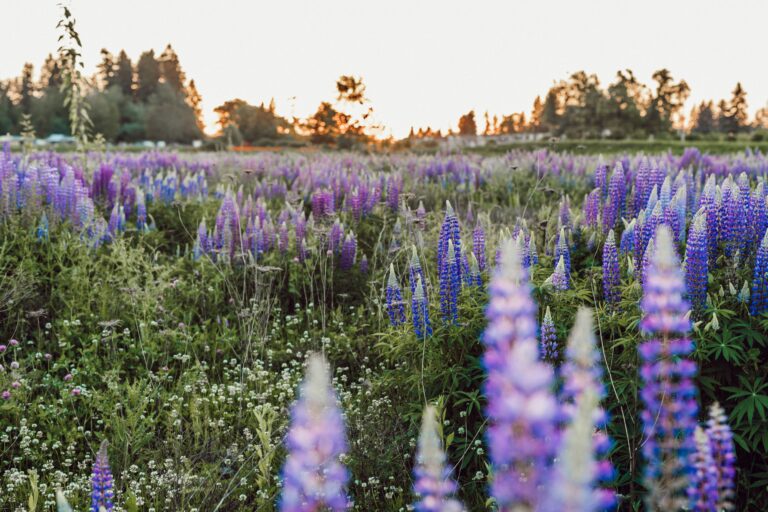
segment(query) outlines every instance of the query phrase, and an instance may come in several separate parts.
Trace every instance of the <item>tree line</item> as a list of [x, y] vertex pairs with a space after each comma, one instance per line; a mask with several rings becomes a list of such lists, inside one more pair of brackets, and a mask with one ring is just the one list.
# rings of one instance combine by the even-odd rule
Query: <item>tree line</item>
[[[530, 113], [520, 112], [501, 116], [484, 114], [484, 126], [481, 130], [474, 110], [462, 115], [458, 122], [458, 130], [448, 134], [471, 135], [494, 135], [520, 133], [544, 133], [578, 139], [601, 138], [623, 139], [628, 138], [666, 137], [680, 130], [697, 135], [725, 135], [731, 138], [742, 132], [768, 129], [768, 107], [760, 109], [751, 121], [748, 116], [747, 94], [741, 83], [737, 83], [729, 99], [704, 101], [693, 107], [688, 116], [682, 111], [691, 89], [685, 80], [675, 80], [668, 69], [660, 69], [652, 75], [653, 85], [647, 85], [640, 82], [631, 70], [618, 71], [615, 80], [604, 88], [596, 75], [580, 71], [572, 74], [568, 79], [557, 81], [543, 98], [536, 96]], [[411, 129], [410, 137], [441, 137], [443, 133], [428, 128]]]
[[[170, 43], [158, 57], [153, 50], [143, 51], [135, 65], [122, 49], [117, 56], [103, 48], [101, 58], [96, 74], [88, 81], [86, 100], [94, 134], [99, 133], [109, 142], [134, 142], [148, 139], [185, 143], [202, 137], [201, 97], [193, 80], [187, 80], [177, 55]], [[63, 58], [48, 54], [36, 79], [33, 65], [26, 62], [19, 76], [0, 81], [0, 134], [19, 134], [31, 128], [38, 137], [70, 133], [69, 119], [62, 89], [63, 77]]]

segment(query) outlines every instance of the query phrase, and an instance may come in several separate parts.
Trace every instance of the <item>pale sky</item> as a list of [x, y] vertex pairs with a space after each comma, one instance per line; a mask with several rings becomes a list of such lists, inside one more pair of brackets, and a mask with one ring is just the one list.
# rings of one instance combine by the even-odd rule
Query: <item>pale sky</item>
[[[505, 114], [529, 109], [536, 94], [544, 96], [551, 83], [579, 70], [597, 73], [604, 86], [613, 80], [617, 69], [631, 68], [642, 82], [650, 83], [653, 70], [665, 67], [687, 81], [693, 91], [685, 115], [693, 103], [703, 99], [728, 97], [737, 81], [743, 82], [751, 113], [768, 102], [768, 72], [765, 55], [768, 13], [768, 1], [646, 0], [635, 2], [616, 0], [461, 1], [341, 0], [274, 1], [240, 0], [70, 0], [83, 43], [86, 72], [94, 72], [103, 46], [116, 54], [124, 48], [135, 63], [141, 52], [153, 47], [158, 55], [169, 42], [175, 47], [188, 78], [194, 78], [203, 99], [205, 118], [209, 131], [215, 128], [214, 107], [235, 96], [256, 104], [274, 97], [279, 114], [303, 117], [312, 113], [321, 101], [335, 98], [335, 79], [342, 74], [362, 75], [377, 118], [398, 138], [406, 135], [410, 126], [455, 127], [460, 115], [475, 108], [482, 129], [482, 112]], [[18, 75], [25, 61], [34, 63], [36, 76], [46, 55], [57, 50], [57, 0], [0, 0], [3, 48], [0, 60], [0, 78]]]

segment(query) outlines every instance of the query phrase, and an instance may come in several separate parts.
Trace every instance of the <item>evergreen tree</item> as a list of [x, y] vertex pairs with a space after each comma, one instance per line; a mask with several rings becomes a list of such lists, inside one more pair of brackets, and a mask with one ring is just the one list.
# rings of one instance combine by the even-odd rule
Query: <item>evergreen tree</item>
[[146, 102], [158, 87], [161, 74], [160, 69], [160, 65], [155, 57], [154, 50], [150, 50], [141, 54], [137, 66], [137, 85], [136, 96], [139, 101]]

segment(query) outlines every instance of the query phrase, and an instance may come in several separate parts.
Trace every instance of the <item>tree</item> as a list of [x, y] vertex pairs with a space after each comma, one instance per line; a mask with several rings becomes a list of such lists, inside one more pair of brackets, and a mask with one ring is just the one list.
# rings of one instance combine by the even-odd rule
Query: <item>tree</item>
[[[768, 106], [760, 108], [756, 113], [753, 126], [758, 129], [768, 130]], [[0, 95], [0, 99], [2, 98]]]
[[638, 82], [631, 70], [617, 72], [615, 81], [608, 86], [607, 93], [607, 99], [604, 114], [605, 119], [604, 124], [611, 132], [611, 137], [619, 139], [638, 133], [642, 130], [643, 120], [642, 116], [647, 95], [647, 88], [642, 84]]
[[116, 81], [122, 92], [127, 97], [131, 97], [133, 93], [134, 80], [133, 79], [133, 67], [130, 59], [124, 50], [121, 50], [116, 64], [117, 68], [115, 73]]
[[23, 67], [21, 76], [18, 80], [18, 92], [20, 99], [19, 103], [23, 112], [29, 114], [31, 111], [32, 100], [35, 90], [33, 79], [33, 65], [30, 63], [25, 63]]
[[733, 90], [729, 106], [729, 116], [732, 120], [732, 125], [735, 132], [743, 131], [744, 129], [748, 128], [748, 117], [747, 102], [746, 98], [747, 94], [744, 90], [740, 82], [738, 82]]
[[715, 115], [713, 102], [711, 101], [706, 102], [702, 101], [696, 110], [693, 116], [694, 119], [692, 131], [696, 133], [705, 134], [709, 134], [715, 130]]
[[652, 76], [653, 80], [657, 82], [656, 90], [650, 104], [649, 109], [646, 115], [646, 125], [650, 133], [662, 133], [669, 132], [672, 127], [673, 118], [682, 108], [690, 93], [690, 89], [687, 83], [683, 80], [675, 83], [671, 73], [665, 68], [655, 72]]
[[115, 141], [120, 131], [120, 117], [119, 104], [118, 100], [114, 98], [114, 94], [122, 94], [118, 87], [113, 87], [107, 91], [91, 93], [87, 98], [90, 108], [90, 115], [94, 132], [99, 133], [108, 141]]
[[160, 63], [156, 60], [153, 49], [141, 54], [137, 66], [137, 88], [136, 93], [138, 101], [146, 102], [150, 97], [157, 90], [161, 74], [160, 71]]
[[315, 113], [305, 121], [303, 127], [310, 135], [310, 140], [314, 143], [319, 143], [326, 144], [333, 143], [340, 134], [339, 122], [339, 112], [335, 110], [329, 102], [322, 102]]
[[548, 92], [544, 103], [541, 120], [542, 122], [541, 126], [546, 130], [555, 134], [559, 132], [560, 124], [560, 115], [559, 86], [555, 85]]
[[145, 121], [146, 135], [153, 140], [161, 140], [171, 142], [187, 143], [199, 138], [201, 134], [196, 122], [195, 115], [191, 107], [187, 104], [186, 99], [169, 84], [163, 83], [158, 85], [155, 92], [150, 96], [148, 101]]
[[338, 94], [336, 99], [340, 102], [363, 104], [368, 101], [365, 95], [366, 87], [363, 82], [362, 77], [355, 77], [351, 75], [343, 75], [336, 81], [336, 86]]
[[102, 89], [107, 89], [116, 84], [116, 66], [114, 57], [108, 50], [103, 48], [101, 51], [102, 60], [98, 66], [98, 76]]
[[[192, 79], [189, 84], [187, 92], [187, 102], [193, 110], [199, 130], [202, 132], [204, 128], [202, 109], [201, 102], [202, 104], [202, 98], [196, 87], [194, 79]], [[274, 112], [274, 105], [272, 104], [272, 110], [270, 111]]]
[[170, 86], [175, 91], [179, 93], [186, 94], [185, 84], [186, 80], [186, 76], [182, 70], [178, 56], [170, 44], [168, 44], [159, 59], [160, 74], [163, 81]]
[[57, 88], [61, 86], [62, 80], [62, 74], [61, 65], [58, 59], [52, 58], [54, 57], [49, 53], [41, 69], [41, 73], [39, 83], [39, 88], [43, 90], [50, 87]]
[[458, 123], [459, 133], [462, 136], [477, 136], [477, 127], [475, 119], [475, 114], [474, 110], [473, 110], [461, 116]]
[[544, 104], [541, 99], [540, 95], [537, 95], [533, 103], [529, 125], [531, 131], [536, 132], [541, 131], [542, 125], [542, 120], [544, 112]]

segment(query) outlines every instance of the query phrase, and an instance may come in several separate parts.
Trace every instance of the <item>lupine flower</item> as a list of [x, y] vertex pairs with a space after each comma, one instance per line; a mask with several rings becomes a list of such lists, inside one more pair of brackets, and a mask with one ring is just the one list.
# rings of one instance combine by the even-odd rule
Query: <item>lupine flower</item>
[[468, 278], [469, 284], [474, 286], [481, 287], [483, 283], [481, 271], [477, 260], [474, 253], [470, 253], [469, 269], [468, 274]]
[[367, 274], [369, 265], [367, 257], [364, 253], [359, 263], [359, 269], [362, 274]]
[[586, 226], [593, 227], [597, 227], [600, 207], [601, 192], [599, 188], [595, 188], [586, 196], [584, 204], [584, 211]]
[[400, 287], [395, 273], [393, 264], [391, 264], [385, 293], [386, 305], [391, 325], [397, 327], [405, 322], [405, 311]]
[[700, 427], [696, 427], [694, 434], [696, 449], [693, 455], [693, 471], [691, 475], [688, 493], [690, 504], [690, 510], [697, 512], [717, 512], [718, 491], [717, 486], [717, 470], [713, 460], [711, 443], [705, 431]]
[[553, 373], [551, 367], [539, 360], [536, 315], [536, 306], [532, 299], [527, 273], [523, 267], [518, 248], [512, 241], [508, 241], [503, 249], [501, 262], [490, 284], [490, 296], [486, 314], [489, 322], [482, 339], [485, 345], [484, 364], [488, 375], [484, 388], [488, 403], [486, 412], [489, 420], [487, 435], [493, 472], [491, 492], [501, 510], [535, 510], [540, 503], [544, 485], [547, 481], [556, 446], [558, 406], [551, 392]]
[[[447, 259], [448, 246], [449, 242], [452, 243], [454, 260], [457, 262], [461, 262], [461, 243], [458, 219], [449, 201], [446, 201], [446, 214], [440, 232], [438, 244], [437, 263], [438, 271], [444, 267], [444, 260]], [[458, 270], [459, 273], [457, 277], [461, 279], [461, 270], [459, 265]]]
[[625, 227], [621, 237], [620, 246], [620, 253], [623, 255], [630, 254], [634, 252], [635, 237], [635, 226], [636, 220], [632, 219]]
[[478, 222], [473, 232], [473, 239], [472, 252], [478, 263], [478, 267], [481, 272], [485, 270], [486, 260], [486, 245], [485, 232], [481, 225]]
[[718, 511], [733, 509], [731, 501], [734, 494], [735, 480], [735, 465], [736, 459], [732, 433], [727, 421], [727, 416], [717, 401], [709, 408], [709, 419], [707, 423], [706, 433], [711, 444], [713, 463], [716, 470], [717, 490], [718, 497], [717, 506]]
[[562, 198], [560, 202], [559, 213], [559, 218], [558, 218], [561, 229], [571, 229], [570, 200], [567, 195]]
[[750, 314], [754, 316], [761, 314], [768, 309], [768, 230], [767, 230], [757, 251], [756, 259], [753, 274], [751, 299], [750, 300]]
[[426, 211], [425, 209], [422, 201], [419, 201], [419, 204], [416, 211], [416, 217], [418, 222], [423, 225], [424, 222], [426, 217]]
[[461, 286], [460, 274], [459, 270], [460, 264], [455, 258], [454, 253], [453, 241], [449, 240], [446, 250], [446, 257], [442, 262], [442, 266], [439, 270], [440, 294], [440, 302], [443, 321], [456, 323], [458, 317], [458, 310], [457, 305], [458, 293]]
[[603, 161], [602, 156], [600, 156], [598, 162], [597, 166], [594, 172], [594, 184], [598, 191], [603, 195], [605, 195], [607, 191], [607, 179], [608, 167]]
[[685, 264], [685, 275], [687, 294], [694, 310], [701, 311], [705, 305], [708, 280], [708, 243], [706, 219], [705, 212], [701, 209], [694, 218], [692, 228], [689, 233], [686, 249]]
[[356, 255], [357, 245], [356, 239], [353, 233], [348, 233], [341, 248], [340, 267], [343, 270], [350, 270], [354, 264]]
[[546, 281], [553, 286], [555, 290], [562, 291], [569, 289], [569, 283], [568, 276], [566, 272], [565, 267], [564, 257], [561, 255], [559, 260], [552, 275]]
[[571, 262], [570, 251], [568, 244], [568, 242], [564, 228], [561, 228], [555, 248], [554, 259], [558, 266], [560, 261], [562, 258], [564, 267], [563, 267], [566, 277], [566, 282], [570, 283]]
[[415, 290], [412, 296], [412, 319], [416, 336], [419, 338], [427, 337], [432, 335], [432, 329], [429, 314], [428, 302], [426, 296], [423, 283], [420, 276], [416, 276], [416, 280]]
[[47, 216], [45, 212], [43, 212], [39, 223], [36, 231], [36, 235], [38, 240], [48, 240], [49, 236], [49, 222]]
[[686, 491], [691, 459], [695, 446], [693, 435], [697, 417], [696, 388], [692, 381], [696, 371], [696, 364], [689, 359], [694, 343], [686, 336], [690, 329], [689, 304], [684, 300], [685, 286], [669, 228], [661, 225], [656, 235], [656, 249], [653, 256], [641, 305], [644, 313], [639, 328], [652, 338], [638, 347], [642, 362], [640, 373], [643, 384], [640, 394], [644, 408], [641, 413], [644, 437], [643, 452], [646, 463], [644, 475], [649, 492], [647, 502], [649, 509], [661, 511], [678, 510], [687, 504]]
[[541, 339], [541, 356], [543, 360], [551, 364], [555, 364], [559, 359], [559, 348], [554, 323], [552, 319], [549, 306], [547, 306], [544, 318], [541, 325], [541, 331], [540, 335]]
[[[607, 422], [607, 415], [598, 403], [604, 398], [605, 392], [602, 382], [603, 375], [601, 358], [594, 332], [592, 310], [582, 307], [577, 311], [576, 320], [569, 336], [566, 352], [566, 360], [561, 369], [563, 384], [561, 400], [563, 407], [563, 416], [572, 422], [568, 429], [583, 428], [575, 426], [578, 422], [588, 421], [590, 437], [579, 441], [588, 444], [580, 447], [581, 453], [567, 454], [569, 443], [577, 440], [564, 441], [559, 458], [569, 457], [585, 459], [585, 465], [592, 465], [587, 475], [559, 475], [566, 481], [566, 487], [572, 487], [582, 500], [581, 505], [574, 503], [567, 504], [561, 503], [565, 510], [604, 510], [610, 508], [615, 502], [614, 492], [608, 488], [607, 484], [613, 477], [613, 468], [608, 457], [610, 446], [610, 440], [604, 432]], [[589, 418], [579, 418], [586, 413], [583, 408], [590, 411]], [[570, 464], [577, 464], [577, 460], [571, 460]], [[585, 403], [580, 403], [581, 398], [585, 398]], [[576, 484], [582, 481], [581, 488]]]
[[425, 280], [423, 269], [421, 265], [416, 246], [413, 244], [411, 257], [409, 263], [409, 282], [412, 294], [414, 294], [416, 290], [416, 283], [420, 278], [423, 284]]
[[539, 264], [539, 260], [538, 253], [536, 247], [535, 237], [531, 234], [528, 244], [528, 251], [530, 259], [530, 265], [533, 266]]
[[418, 450], [414, 472], [415, 479], [414, 490], [419, 499], [414, 505], [416, 512], [460, 512], [464, 510], [460, 502], [452, 497], [456, 490], [456, 483], [452, 480], [450, 467], [446, 466], [446, 457], [443, 451], [439, 435], [435, 407], [429, 406], [424, 411], [418, 445]]
[[299, 399], [292, 406], [290, 426], [285, 441], [288, 452], [282, 474], [283, 484], [279, 504], [280, 512], [313, 512], [324, 510], [335, 512], [347, 510], [350, 505], [346, 489], [349, 474], [339, 459], [347, 450], [344, 424], [336, 395], [332, 386], [326, 362], [320, 355], [312, 355], [309, 360], [305, 379], [301, 386]]
[[612, 228], [609, 232], [603, 248], [602, 268], [603, 274], [603, 289], [605, 302], [610, 305], [617, 305], [621, 298], [620, 277], [618, 255], [615, 240], [615, 236]]
[[73, 511], [66, 498], [62, 491], [58, 488], [55, 493], [56, 499], [57, 512], [73, 512]]
[[107, 454], [107, 441], [103, 440], [94, 462], [91, 482], [92, 484], [91, 505], [90, 512], [99, 512], [102, 507], [108, 511], [113, 510], [113, 480]]

